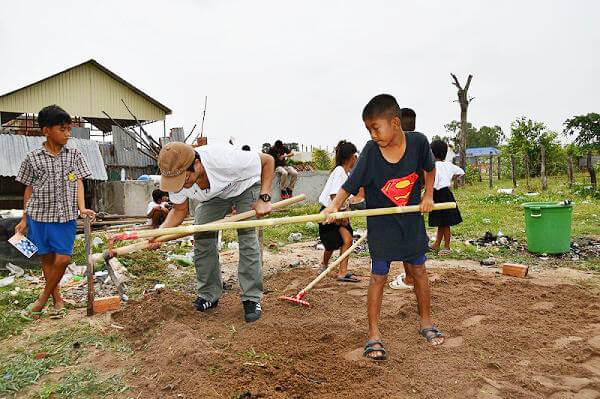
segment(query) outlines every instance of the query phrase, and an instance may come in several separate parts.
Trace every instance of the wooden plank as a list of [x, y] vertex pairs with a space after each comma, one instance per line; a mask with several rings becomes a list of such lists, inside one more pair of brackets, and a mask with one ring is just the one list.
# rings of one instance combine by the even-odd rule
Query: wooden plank
[[85, 246], [87, 266], [88, 291], [87, 298], [87, 315], [90, 316], [94, 315], [94, 310], [93, 306], [94, 302], [94, 269], [92, 264], [89, 259], [91, 252], [91, 222], [90, 218], [86, 217], [84, 219], [84, 228]]

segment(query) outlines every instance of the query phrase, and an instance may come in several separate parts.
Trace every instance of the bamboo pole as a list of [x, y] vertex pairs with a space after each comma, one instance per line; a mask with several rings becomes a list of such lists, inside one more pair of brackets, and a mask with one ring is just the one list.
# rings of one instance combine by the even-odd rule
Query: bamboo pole
[[[147, 240], [126, 246], [105, 251], [100, 253], [89, 255], [90, 262], [93, 264], [103, 261], [102, 260], [135, 252], [149, 248], [152, 244]], [[274, 203], [272, 206], [273, 211], [281, 209], [285, 207], [302, 201], [306, 199], [304, 193], [291, 198]], [[245, 212], [229, 217], [208, 224], [213, 224], [225, 222], [234, 222], [254, 217], [257, 213], [253, 210]], [[193, 232], [189, 233], [171, 234], [165, 235], [161, 235], [154, 241], [160, 243], [181, 238], [193, 234]], [[183, 228], [195, 227], [197, 225], [192, 225], [190, 226], [184, 226]], [[160, 229], [163, 230], [170, 230], [168, 229]]]
[[[309, 222], [324, 222], [326, 218], [324, 214], [317, 214], [290, 217], [275, 218], [238, 222], [223, 222], [200, 225], [189, 226], [140, 231], [125, 232], [112, 235], [110, 239], [117, 240], [132, 240], [141, 238], [161, 236], [167, 234], [185, 234], [187, 235], [202, 232], [214, 231], [230, 229], [240, 229], [262, 227]], [[415, 213], [420, 211], [420, 205], [413, 205], [411, 206], [380, 208], [351, 211], [337, 212], [329, 215], [335, 219], [341, 219], [353, 217], [376, 216], [396, 214]], [[433, 210], [440, 210], [456, 208], [456, 203], [452, 202], [434, 204]]]

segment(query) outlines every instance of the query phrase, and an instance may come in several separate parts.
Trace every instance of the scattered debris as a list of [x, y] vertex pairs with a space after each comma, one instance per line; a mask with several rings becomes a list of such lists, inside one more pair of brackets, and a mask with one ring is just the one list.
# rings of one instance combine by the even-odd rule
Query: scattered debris
[[165, 284], [161, 283], [157, 283], [154, 287], [154, 290], [158, 290], [163, 289], [165, 288]]
[[511, 194], [511, 195], [513, 194], [513, 190], [512, 188], [506, 189], [501, 188], [497, 190], [498, 193], [507, 194]]
[[307, 222], [305, 227], [308, 229], [312, 229], [311, 230], [319, 228], [317, 227], [319, 226], [315, 223], [313, 222]]
[[291, 233], [288, 237], [288, 241], [291, 242], [298, 242], [302, 240], [302, 233]]
[[318, 250], [325, 250], [325, 248], [323, 244], [319, 242], [319, 243], [316, 244], [315, 249]]
[[8, 276], [8, 277], [1, 279], [0, 280], [0, 288], [8, 286], [13, 284], [15, 279], [15, 277], [13, 276]]
[[239, 243], [235, 241], [231, 242], [230, 241], [227, 245], [228, 250], [239, 250]]
[[177, 271], [178, 269], [176, 265], [174, 264], [170, 264], [166, 266], [169, 271]]
[[300, 266], [302, 263], [301, 261], [297, 259], [298, 260], [293, 260], [289, 262], [289, 267], [292, 268]]
[[490, 257], [486, 259], [480, 261], [480, 264], [483, 266], [495, 266], [496, 264], [496, 260], [494, 257]]
[[103, 246], [102, 245], [104, 244], [103, 240], [99, 237], [94, 237], [94, 240], [93, 238], [92, 243], [93, 247]]
[[524, 249], [518, 243], [509, 236], [504, 235], [501, 230], [497, 236], [488, 231], [484, 235], [484, 236], [476, 240], [470, 240], [466, 242], [470, 244], [475, 245], [488, 247], [495, 246], [500, 246], [507, 247], [515, 249]]
[[6, 265], [6, 269], [10, 272], [11, 275], [14, 275], [14, 277], [18, 278], [24, 275], [24, 270], [20, 267], [11, 263], [7, 263]]
[[180, 265], [181, 266], [185, 267], [192, 266], [193, 264], [193, 255], [190, 251], [190, 253], [183, 255], [178, 255], [174, 254], [169, 256], [168, 259], [169, 261], [173, 261]]

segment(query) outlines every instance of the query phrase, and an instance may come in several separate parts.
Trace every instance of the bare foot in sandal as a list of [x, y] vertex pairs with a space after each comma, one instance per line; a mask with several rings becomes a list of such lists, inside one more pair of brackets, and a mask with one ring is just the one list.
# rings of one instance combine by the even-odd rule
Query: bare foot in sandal
[[433, 346], [437, 346], [443, 344], [445, 339], [443, 334], [433, 325], [427, 327], [422, 327], [419, 332], [419, 334], [427, 339], [428, 343]]
[[364, 349], [363, 356], [369, 358], [370, 360], [377, 361], [387, 360], [387, 354], [382, 342], [380, 338], [375, 339], [371, 339], [367, 341]]

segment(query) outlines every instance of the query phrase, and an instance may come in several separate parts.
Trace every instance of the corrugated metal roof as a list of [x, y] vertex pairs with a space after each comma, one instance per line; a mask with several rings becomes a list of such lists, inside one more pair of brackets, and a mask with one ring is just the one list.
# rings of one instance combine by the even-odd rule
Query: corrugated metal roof
[[474, 148], [467, 148], [466, 151], [466, 157], [489, 156], [490, 154], [495, 155], [499, 155], [500, 151], [497, 149], [493, 147], [478, 147]]
[[107, 118], [101, 111], [106, 111], [112, 118], [129, 120], [133, 119], [122, 103], [121, 98], [125, 101], [139, 120], [164, 120], [166, 115], [171, 114], [171, 110], [92, 59], [39, 81], [0, 96], [0, 112], [25, 113], [36, 113], [45, 106], [51, 104], [58, 104], [72, 115], [88, 118]]
[[[0, 134], [0, 176], [17, 176], [21, 164], [26, 155], [33, 150], [40, 147], [45, 140], [45, 137], [35, 136], [29, 136], [6, 134]], [[86, 160], [92, 174], [89, 179], [94, 180], [99, 180], [106, 181], [108, 178], [97, 141], [72, 138], [67, 143], [67, 148], [75, 148], [79, 150]]]

